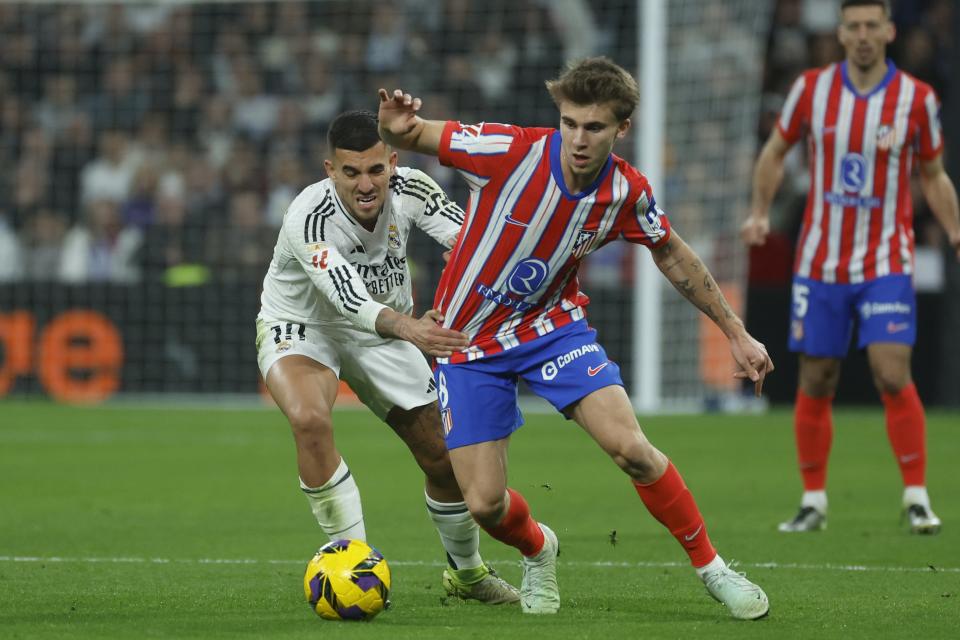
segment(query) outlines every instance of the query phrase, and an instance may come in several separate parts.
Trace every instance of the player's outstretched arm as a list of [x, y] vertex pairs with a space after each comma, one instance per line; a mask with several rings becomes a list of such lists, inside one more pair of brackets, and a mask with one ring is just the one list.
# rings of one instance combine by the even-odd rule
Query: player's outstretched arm
[[960, 260], [960, 208], [955, 187], [945, 170], [942, 161], [942, 154], [932, 160], [921, 163], [920, 172], [920, 183], [922, 192], [934, 215], [947, 233], [950, 244], [956, 254], [957, 259]]
[[402, 339], [412, 343], [426, 354], [437, 357], [447, 357], [456, 351], [464, 349], [470, 344], [466, 334], [439, 326], [444, 317], [436, 310], [427, 311], [419, 320], [384, 307], [376, 318], [376, 330], [379, 336]]
[[445, 122], [440, 121], [425, 120], [416, 114], [422, 105], [421, 98], [415, 98], [399, 89], [394, 90], [391, 95], [382, 87], [379, 91], [380, 102], [378, 118], [380, 135], [384, 142], [398, 149], [411, 150], [426, 154], [437, 155]]
[[741, 227], [740, 234], [742, 239], [748, 246], [763, 245], [769, 232], [769, 210], [774, 197], [782, 182], [784, 173], [784, 160], [790, 145], [778, 130], [774, 129], [764, 146], [756, 162], [753, 175], [751, 209], [750, 214]]
[[758, 397], [761, 393], [764, 377], [775, 368], [765, 347], [747, 332], [742, 321], [732, 310], [712, 275], [694, 251], [682, 239], [673, 229], [667, 242], [651, 250], [656, 265], [678, 291], [712, 320], [724, 333], [730, 342], [731, 352], [740, 369], [733, 376], [743, 379], [749, 379], [755, 383], [755, 392]]

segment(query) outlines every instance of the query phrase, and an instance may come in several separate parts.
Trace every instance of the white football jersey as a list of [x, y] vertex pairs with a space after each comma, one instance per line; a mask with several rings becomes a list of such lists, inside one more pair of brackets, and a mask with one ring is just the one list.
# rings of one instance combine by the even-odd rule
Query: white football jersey
[[375, 332], [375, 319], [385, 305], [400, 313], [410, 313], [413, 307], [412, 292], [406, 254], [406, 246], [411, 226], [416, 225], [447, 248], [453, 246], [463, 221], [464, 211], [446, 195], [436, 182], [420, 170], [398, 166], [390, 179], [388, 193], [374, 231], [368, 231], [355, 220], [338, 197], [333, 182], [329, 178], [308, 186], [293, 201], [285, 214], [271, 263], [263, 283], [260, 318], [310, 324], [344, 332], [359, 345], [370, 345], [384, 341]]

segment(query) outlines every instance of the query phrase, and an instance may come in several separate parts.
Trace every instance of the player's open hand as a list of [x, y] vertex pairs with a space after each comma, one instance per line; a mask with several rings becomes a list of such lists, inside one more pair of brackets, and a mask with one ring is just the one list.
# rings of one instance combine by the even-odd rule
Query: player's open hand
[[734, 373], [734, 377], [740, 379], [748, 379], [754, 382], [756, 397], [760, 396], [762, 392], [762, 386], [766, 375], [774, 370], [774, 365], [764, 345], [755, 339], [745, 331], [731, 338], [731, 352], [740, 369]]
[[444, 316], [437, 310], [431, 309], [418, 319], [411, 318], [406, 339], [415, 345], [426, 354], [437, 357], [446, 357], [469, 346], [469, 339], [467, 335], [461, 332], [441, 327]]
[[769, 231], [769, 216], [759, 216], [755, 214], [751, 214], [744, 222], [741, 226], [740, 232], [740, 236], [743, 242], [748, 246], [757, 246], [765, 244]]
[[420, 108], [422, 103], [420, 98], [415, 98], [399, 89], [394, 90], [391, 95], [384, 89], [380, 87], [379, 92], [380, 103], [378, 116], [380, 129], [396, 136], [403, 136], [415, 128], [417, 121], [416, 113]]

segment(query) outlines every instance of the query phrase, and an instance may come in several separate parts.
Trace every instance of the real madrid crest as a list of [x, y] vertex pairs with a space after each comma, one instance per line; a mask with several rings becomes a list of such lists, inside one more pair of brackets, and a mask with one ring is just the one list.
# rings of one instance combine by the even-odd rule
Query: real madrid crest
[[396, 250], [400, 250], [402, 248], [398, 228], [394, 225], [390, 223], [388, 230], [388, 243], [389, 247]]

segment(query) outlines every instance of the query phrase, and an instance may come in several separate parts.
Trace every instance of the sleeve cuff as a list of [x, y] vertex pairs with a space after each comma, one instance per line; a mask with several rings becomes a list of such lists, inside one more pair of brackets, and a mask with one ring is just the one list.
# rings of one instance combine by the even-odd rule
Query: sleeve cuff
[[360, 325], [366, 330], [374, 334], [379, 335], [375, 327], [377, 318], [381, 310], [387, 308], [387, 306], [372, 300], [367, 300], [362, 303], [358, 312], [358, 320]]
[[453, 166], [450, 156], [450, 144], [452, 135], [459, 122], [455, 121], [447, 121], [444, 126], [441, 136], [441, 139], [438, 152], [438, 158], [441, 164], [445, 166]]

